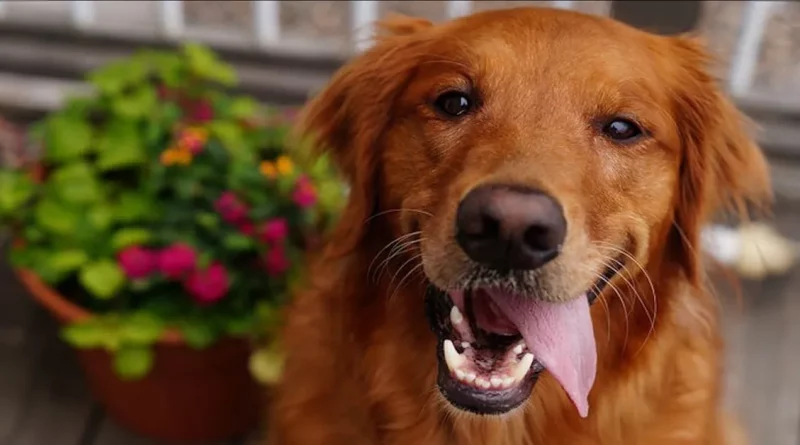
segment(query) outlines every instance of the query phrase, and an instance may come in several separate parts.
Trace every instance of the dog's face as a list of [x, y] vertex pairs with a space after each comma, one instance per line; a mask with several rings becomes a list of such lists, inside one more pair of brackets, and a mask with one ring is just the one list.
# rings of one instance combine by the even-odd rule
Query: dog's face
[[335, 242], [352, 248], [365, 241], [364, 220], [384, 211], [393, 231], [392, 240], [402, 236], [417, 254], [431, 289], [427, 296], [428, 318], [439, 339], [439, 388], [455, 407], [482, 414], [505, 413], [526, 401], [539, 374], [546, 369], [559, 381], [582, 415], [586, 415], [597, 362], [590, 305], [625, 268], [630, 279], [647, 267], [654, 254], [664, 255], [669, 248], [683, 263], [690, 280], [698, 274], [697, 253], [691, 245], [704, 221], [727, 196], [737, 199], [766, 193], [765, 166], [759, 151], [743, 132], [737, 111], [722, 97], [705, 71], [703, 50], [690, 40], [651, 35], [605, 19], [552, 10], [519, 9], [484, 13], [435, 27], [421, 20], [400, 20], [386, 26], [393, 34], [343, 69], [307, 110], [304, 128], [320, 138], [352, 181], [353, 192]]

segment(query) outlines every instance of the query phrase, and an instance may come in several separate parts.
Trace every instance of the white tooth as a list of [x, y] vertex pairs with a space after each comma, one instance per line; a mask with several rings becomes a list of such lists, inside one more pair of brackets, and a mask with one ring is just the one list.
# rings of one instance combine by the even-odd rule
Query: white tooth
[[455, 374], [457, 379], [462, 381], [465, 380], [465, 374], [463, 371], [459, 370], [455, 370]]
[[515, 381], [519, 381], [523, 379], [530, 369], [532, 365], [534, 360], [534, 356], [530, 353], [526, 353], [519, 362], [516, 366], [512, 372], [512, 376]]
[[512, 377], [507, 377], [503, 379], [503, 385], [506, 389], [507, 388], [511, 387], [514, 383], [514, 378]]
[[481, 377], [477, 377], [475, 381], [475, 384], [480, 387], [484, 389], [488, 389], [491, 385], [490, 382], [485, 379]]
[[472, 383], [476, 380], [476, 376], [474, 373], [468, 372], [465, 375], [465, 381], [468, 383]]
[[462, 342], [461, 345], [463, 349], [468, 349], [470, 347], [470, 343], [466, 342]]
[[522, 353], [524, 348], [525, 347], [521, 344], [518, 344], [513, 350], [514, 354], [518, 355]]
[[451, 321], [453, 325], [458, 325], [462, 323], [464, 319], [463, 316], [458, 308], [454, 305], [451, 310], [450, 317]]
[[503, 379], [502, 379], [499, 377], [493, 376], [490, 380], [492, 386], [496, 388], [497, 388], [501, 387], [503, 383]]
[[443, 349], [446, 363], [448, 367], [451, 371], [455, 371], [463, 365], [465, 359], [457, 352], [454, 345], [452, 341], [448, 339], [444, 341]]

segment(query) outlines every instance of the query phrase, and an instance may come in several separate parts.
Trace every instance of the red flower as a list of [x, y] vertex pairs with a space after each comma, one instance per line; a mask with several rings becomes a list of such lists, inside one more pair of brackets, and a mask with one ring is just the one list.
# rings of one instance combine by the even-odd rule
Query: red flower
[[269, 220], [262, 224], [259, 230], [259, 236], [262, 241], [269, 244], [278, 243], [288, 236], [289, 229], [287, 219], [280, 217]]
[[255, 227], [253, 223], [249, 221], [245, 221], [245, 222], [240, 223], [238, 227], [241, 233], [247, 236], [252, 236], [255, 232]]
[[166, 277], [172, 279], [176, 279], [181, 278], [196, 268], [197, 262], [197, 255], [193, 248], [185, 244], [177, 243], [162, 250], [159, 255], [158, 264], [160, 272]]
[[222, 264], [218, 263], [212, 263], [206, 270], [196, 270], [192, 272], [184, 283], [184, 287], [193, 299], [201, 304], [212, 304], [223, 298], [227, 293], [230, 287], [230, 281], [228, 273]]
[[214, 206], [217, 211], [227, 223], [235, 225], [242, 224], [247, 217], [248, 208], [232, 191], [225, 192], [215, 201]]
[[305, 176], [301, 176], [297, 179], [292, 196], [293, 201], [301, 208], [307, 208], [316, 204], [317, 200], [317, 196], [316, 191], [310, 180]]
[[138, 246], [131, 246], [121, 251], [118, 255], [118, 263], [128, 278], [133, 280], [145, 278], [151, 274], [156, 270], [158, 262], [158, 258], [156, 253], [148, 249]]
[[289, 269], [290, 265], [285, 249], [281, 244], [269, 250], [264, 259], [264, 263], [267, 273], [271, 276], [281, 275]]
[[214, 112], [212, 104], [209, 101], [201, 99], [194, 103], [190, 109], [190, 113], [191, 119], [197, 122], [207, 122], [213, 120], [214, 116]]

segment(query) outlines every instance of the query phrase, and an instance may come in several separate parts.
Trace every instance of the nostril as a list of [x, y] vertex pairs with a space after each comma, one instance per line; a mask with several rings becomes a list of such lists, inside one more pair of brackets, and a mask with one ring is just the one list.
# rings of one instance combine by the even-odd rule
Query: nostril
[[548, 227], [541, 225], [533, 225], [526, 229], [523, 235], [523, 240], [527, 248], [536, 252], [544, 252], [552, 250], [556, 247], [552, 240], [552, 232]]
[[482, 230], [478, 236], [482, 238], [488, 239], [492, 239], [499, 238], [501, 229], [501, 225], [499, 220], [488, 214], [482, 214], [481, 219]]

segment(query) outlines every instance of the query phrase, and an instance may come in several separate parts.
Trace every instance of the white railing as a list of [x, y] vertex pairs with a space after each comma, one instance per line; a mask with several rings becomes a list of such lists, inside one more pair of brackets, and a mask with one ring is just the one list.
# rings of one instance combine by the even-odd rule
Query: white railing
[[[743, 13], [740, 32], [727, 77], [731, 93], [737, 96], [744, 95], [749, 91], [752, 84], [767, 23], [777, 4], [788, 2], [750, 0], [743, 9]], [[278, 0], [253, 1], [253, 14], [254, 24], [251, 44], [262, 49], [280, 48], [285, 45], [280, 24], [281, 7]], [[353, 49], [358, 51], [369, 47], [373, 30], [372, 23], [379, 17], [379, 0], [351, 0], [350, 4], [351, 44]], [[187, 29], [184, 18], [183, 0], [159, 0], [157, 11], [162, 36], [169, 39], [180, 39], [186, 35]], [[96, 2], [92, 0], [72, 0], [70, 4], [72, 26], [88, 33], [97, 21], [95, 12]], [[448, 0], [445, 9], [448, 17], [453, 18], [469, 14], [472, 9], [472, 0]], [[579, 2], [572, 0], [555, 0], [550, 2], [552, 6], [565, 9], [577, 8]], [[8, 4], [17, 2], [0, 0], [0, 19], [7, 17]]]

